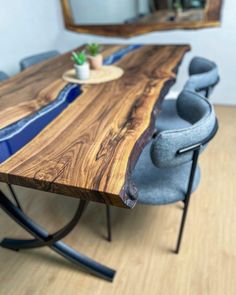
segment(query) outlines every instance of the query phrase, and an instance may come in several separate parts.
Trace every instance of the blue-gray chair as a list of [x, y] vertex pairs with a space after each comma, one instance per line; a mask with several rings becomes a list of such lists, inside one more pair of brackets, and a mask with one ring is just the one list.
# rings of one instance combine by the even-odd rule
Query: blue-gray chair
[[0, 72], [0, 82], [3, 81], [7, 80], [8, 78], [9, 80], [9, 76], [5, 73], [1, 71]]
[[[207, 59], [199, 57], [192, 58], [189, 68], [189, 73], [190, 77], [184, 87], [184, 89], [197, 92], [203, 95], [208, 98], [214, 87], [219, 81], [219, 76], [218, 69], [215, 63]], [[169, 130], [179, 128], [179, 129], [190, 126], [188, 122], [179, 116], [177, 109], [176, 99], [168, 99], [163, 102], [162, 109], [156, 120], [156, 129], [157, 133], [165, 130]]]
[[[154, 205], [160, 205], [169, 204], [183, 200], [184, 208], [176, 250], [176, 254], [179, 252], [190, 199], [191, 193], [196, 190], [200, 180], [200, 170], [197, 164], [200, 152], [203, 151], [207, 143], [213, 138], [217, 131], [218, 125], [213, 106], [209, 101], [195, 92], [183, 91], [180, 95], [177, 102], [177, 106], [179, 114], [183, 119], [189, 122], [190, 126], [186, 128], [169, 130], [160, 132], [154, 140], [145, 147], [136, 165], [132, 176], [132, 180], [137, 187], [139, 196], [138, 202], [141, 204]], [[108, 236], [111, 241], [111, 227], [110, 220], [108, 220]], [[109, 208], [107, 205], [108, 214], [108, 218], [110, 218]]]
[[219, 82], [220, 79], [217, 65], [214, 62], [204, 58], [200, 57], [194, 57], [191, 62], [189, 68], [189, 73], [190, 77], [187, 82], [184, 89], [196, 91], [201, 94], [208, 98], [209, 98], [214, 88]]
[[25, 58], [20, 61], [20, 67], [21, 71], [22, 71], [36, 64], [38, 64], [44, 61], [55, 57], [61, 54], [57, 51], [55, 50], [47, 52], [38, 54], [28, 57]]
[[163, 101], [160, 113], [157, 116], [157, 118], [155, 122], [156, 133], [159, 133], [166, 130], [179, 129], [184, 128], [190, 126], [189, 122], [188, 122], [179, 116], [177, 109], [177, 102], [178, 98], [176, 99], [166, 99]]

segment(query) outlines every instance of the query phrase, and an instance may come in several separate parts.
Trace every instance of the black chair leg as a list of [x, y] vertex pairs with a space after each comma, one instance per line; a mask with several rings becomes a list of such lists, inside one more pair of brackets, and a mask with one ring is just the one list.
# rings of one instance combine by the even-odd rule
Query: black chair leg
[[189, 206], [191, 195], [193, 184], [194, 179], [197, 166], [197, 163], [200, 151], [200, 147], [196, 147], [198, 148], [195, 150], [194, 149], [192, 164], [190, 176], [187, 191], [184, 202], [184, 208], [181, 223], [179, 234], [178, 238], [177, 245], [175, 252], [177, 254], [179, 253], [182, 239], [183, 234], [186, 220]]
[[111, 224], [110, 212], [110, 208], [108, 204], [106, 207], [107, 223], [107, 230], [108, 236], [107, 238], [110, 243], [112, 240]]
[[189, 204], [189, 200], [188, 199], [185, 203], [184, 201], [184, 208], [182, 217], [181, 221], [181, 225], [180, 227], [178, 239], [176, 248], [175, 253], [178, 254], [180, 250], [183, 234], [187, 216]]
[[210, 94], [210, 89], [211, 91], [210, 87], [207, 87], [206, 89], [206, 93], [205, 94], [206, 98], [210, 99], [209, 98]]

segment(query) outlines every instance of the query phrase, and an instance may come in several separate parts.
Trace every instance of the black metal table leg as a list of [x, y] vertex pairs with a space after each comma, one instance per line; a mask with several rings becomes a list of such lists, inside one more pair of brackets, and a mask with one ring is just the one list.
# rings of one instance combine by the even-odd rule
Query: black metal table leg
[[[80, 267], [84, 269], [90, 273], [107, 280], [112, 281], [115, 275], [115, 271], [74, 250], [61, 241], [54, 241], [52, 236], [50, 235], [43, 229], [28, 217], [17, 207], [0, 191], [0, 204], [1, 208], [29, 233], [37, 239], [35, 240], [18, 240], [6, 239], [2, 241], [1, 246], [9, 248], [12, 246], [19, 249], [24, 243], [37, 243], [47, 245], [53, 250], [68, 260], [74, 263]], [[81, 217], [81, 210], [85, 207], [87, 202], [82, 200], [80, 207], [76, 214], [80, 215], [79, 218]], [[73, 223], [73, 226], [69, 227], [71, 231], [77, 223]], [[61, 231], [58, 231], [56, 234], [60, 233], [59, 236], [61, 235]]]
[[12, 239], [6, 238], [2, 240], [1, 245], [3, 247], [11, 249], [16, 251], [22, 249], [36, 248], [40, 247], [49, 246], [53, 244], [53, 243], [62, 239], [77, 225], [83, 213], [87, 206], [88, 202], [81, 201], [75, 214], [71, 221], [64, 227], [58, 231], [52, 234], [48, 235], [48, 238], [43, 241], [38, 239], [21, 240], [17, 239]]
[[16, 203], [17, 207], [23, 211], [23, 209], [19, 201], [13, 188], [12, 185], [8, 184], [7, 185], [8, 187], [11, 193], [11, 194], [13, 197]]
[[113, 241], [112, 240], [112, 234], [111, 225], [110, 208], [108, 204], [106, 207], [107, 223], [107, 229], [108, 237], [107, 237], [109, 242]]

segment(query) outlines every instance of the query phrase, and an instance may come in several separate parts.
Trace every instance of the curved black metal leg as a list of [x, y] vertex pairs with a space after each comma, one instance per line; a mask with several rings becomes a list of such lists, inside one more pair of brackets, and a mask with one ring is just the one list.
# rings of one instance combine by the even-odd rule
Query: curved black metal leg
[[[56, 252], [65, 258], [79, 266], [84, 269], [90, 273], [110, 281], [112, 281], [115, 275], [115, 271], [101, 264], [96, 262], [90, 258], [74, 250], [62, 242], [61, 241], [57, 241], [52, 244], [49, 243], [49, 247]], [[21, 226], [27, 231], [40, 241], [44, 243], [47, 242], [50, 236], [48, 233], [29, 218], [18, 208], [9, 200], [7, 198], [1, 191], [0, 193], [0, 205], [5, 212], [10, 216]], [[87, 202], [82, 200], [81, 203], [82, 203], [81, 207], [86, 206]], [[5, 246], [2, 244], [1, 242], [1, 246]], [[17, 243], [17, 240], [14, 241]], [[5, 244], [6, 247], [6, 241]]]
[[38, 239], [32, 239], [26, 240], [12, 239], [6, 238], [2, 240], [1, 245], [3, 247], [11, 249], [17, 251], [21, 249], [25, 249], [42, 247], [51, 245], [57, 241], [63, 239], [77, 224], [82, 216], [83, 213], [86, 208], [88, 203], [86, 202], [80, 202], [75, 214], [71, 221], [64, 227], [58, 231], [53, 234], [48, 235], [48, 238], [44, 241], [42, 241]]
[[18, 208], [23, 211], [23, 209], [19, 201], [13, 188], [12, 185], [8, 184], [7, 185], [16, 203]]

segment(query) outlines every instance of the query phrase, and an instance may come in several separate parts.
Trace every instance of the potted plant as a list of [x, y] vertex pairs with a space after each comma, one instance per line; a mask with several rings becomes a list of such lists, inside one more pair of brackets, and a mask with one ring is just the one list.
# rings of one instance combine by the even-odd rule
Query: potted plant
[[181, 3], [180, 0], [176, 0], [173, 6], [174, 8], [175, 13], [175, 17], [178, 18], [180, 17], [183, 11], [183, 8]]
[[91, 69], [93, 69], [97, 70], [101, 68], [103, 64], [103, 57], [101, 53], [100, 54], [101, 48], [101, 46], [99, 44], [95, 43], [90, 43], [92, 44], [88, 44], [86, 50], [87, 48], [88, 58], [90, 65]]
[[86, 52], [72, 52], [72, 59], [74, 62], [74, 66], [76, 73], [76, 77], [80, 80], [85, 80], [89, 79], [90, 74], [90, 70], [89, 65], [87, 61], [87, 57], [85, 53]]

